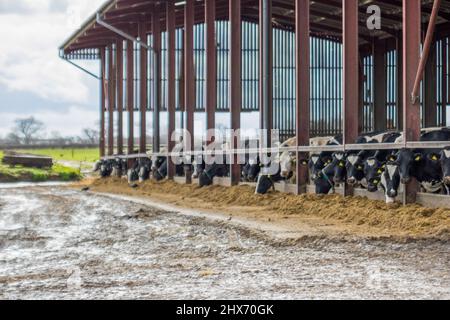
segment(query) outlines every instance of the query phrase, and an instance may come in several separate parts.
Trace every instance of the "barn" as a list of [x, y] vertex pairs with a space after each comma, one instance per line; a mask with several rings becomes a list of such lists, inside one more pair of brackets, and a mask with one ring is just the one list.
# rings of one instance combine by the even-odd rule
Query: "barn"
[[[450, 145], [447, 141], [419, 142], [422, 128], [444, 127], [448, 125], [450, 1], [433, 0], [291, 0], [189, 0], [181, 1], [109, 0], [60, 46], [60, 57], [82, 69], [79, 60], [98, 60], [100, 64], [98, 77], [100, 94], [100, 154], [104, 158], [120, 156], [131, 159], [153, 155], [170, 154], [176, 143], [169, 138], [178, 128], [190, 132], [190, 142], [183, 152], [188, 155], [193, 154], [196, 136], [206, 130], [216, 128], [219, 121], [225, 119], [228, 128], [236, 130], [245, 127], [277, 131], [282, 141], [296, 136], [296, 145], [285, 149], [300, 155], [315, 151], [373, 150], [374, 145], [353, 143], [361, 134], [373, 132], [398, 131], [403, 133], [403, 142], [377, 145], [377, 149], [392, 150], [404, 148], [444, 148]], [[405, 203], [417, 202], [450, 206], [448, 197], [421, 193], [413, 180], [404, 187], [403, 198]], [[308, 170], [297, 161], [295, 185], [276, 186], [281, 190], [296, 193], [309, 192]], [[309, 138], [342, 135], [344, 143], [337, 147], [311, 147]], [[230, 165], [230, 175], [226, 180], [231, 186], [241, 183], [241, 168], [237, 162]], [[340, 192], [347, 195], [367, 193], [345, 184]], [[175, 164], [168, 163], [168, 178], [180, 180], [175, 173]], [[226, 151], [235, 158], [241, 150], [234, 148]], [[188, 172], [181, 182], [192, 183]]]

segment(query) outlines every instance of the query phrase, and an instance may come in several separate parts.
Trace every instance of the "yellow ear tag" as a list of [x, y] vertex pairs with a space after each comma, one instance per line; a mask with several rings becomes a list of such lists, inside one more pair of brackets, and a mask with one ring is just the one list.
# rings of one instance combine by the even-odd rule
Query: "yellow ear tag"
[[421, 157], [419, 156], [418, 155], [415, 159], [415, 161], [419, 162], [420, 160], [421, 162]]
[[433, 161], [437, 161], [438, 159], [436, 155], [433, 155], [432, 158]]
[[386, 167], [385, 163], [384, 165], [383, 163], [382, 168], [385, 169]]

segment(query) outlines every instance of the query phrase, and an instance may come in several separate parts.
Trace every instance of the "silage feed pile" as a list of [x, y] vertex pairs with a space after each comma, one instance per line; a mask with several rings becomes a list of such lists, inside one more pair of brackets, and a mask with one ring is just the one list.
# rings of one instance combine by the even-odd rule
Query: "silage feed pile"
[[[320, 218], [327, 222], [335, 222], [366, 229], [384, 231], [388, 233], [413, 237], [427, 237], [450, 240], [450, 209], [433, 209], [415, 205], [402, 206], [398, 204], [388, 205], [383, 202], [370, 200], [362, 197], [350, 197], [344, 198], [338, 195], [321, 196], [315, 195], [303, 195], [299, 196], [275, 192], [264, 195], [255, 195], [254, 188], [247, 186], [228, 187], [214, 186], [202, 188], [195, 185], [182, 185], [169, 181], [161, 182], [147, 181], [141, 184], [135, 189], [130, 188], [125, 179], [110, 178], [108, 179], [96, 179], [89, 182], [93, 191], [139, 196], [147, 196], [167, 200], [181, 206], [195, 207], [195, 203], [203, 202], [208, 207], [215, 210], [222, 210], [233, 207], [253, 209], [257, 208], [266, 214], [272, 214], [275, 218], [280, 216], [286, 219], [290, 217], [311, 217]], [[178, 201], [170, 201], [175, 198]]]

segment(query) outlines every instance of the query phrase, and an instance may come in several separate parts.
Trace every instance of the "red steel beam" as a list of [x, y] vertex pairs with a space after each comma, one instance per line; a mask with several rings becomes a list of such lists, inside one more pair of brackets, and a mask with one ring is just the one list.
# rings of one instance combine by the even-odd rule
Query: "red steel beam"
[[128, 154], [134, 153], [134, 43], [131, 41], [127, 41], [127, 71], [126, 94], [127, 100], [128, 122]]
[[[230, 66], [232, 66], [230, 69], [230, 93], [231, 128], [232, 130], [236, 130], [240, 129], [242, 93], [241, 82], [241, 62], [242, 58], [241, 53], [241, 5], [240, 1], [233, 0], [229, 0], [230, 37]], [[239, 185], [241, 174], [240, 166], [238, 162], [238, 156], [234, 154], [231, 166], [231, 185]], [[239, 142], [240, 138], [234, 135], [234, 146], [239, 147]]]
[[[167, 40], [167, 69], [168, 73], [167, 78], [167, 100], [168, 130], [167, 134], [168, 140], [168, 150], [171, 151], [175, 148], [175, 142], [170, 138], [175, 130], [176, 112], [175, 87], [176, 83], [175, 74], [176, 70], [175, 65], [175, 46], [176, 42], [175, 35], [176, 28], [175, 21], [175, 9], [174, 0], [170, 0], [166, 2]], [[175, 175], [175, 166], [172, 161], [168, 161], [168, 178], [173, 179]]]
[[[296, 46], [296, 133], [298, 146], [308, 146], [310, 137], [310, 0], [296, 0], [295, 4], [296, 34], [295, 32]], [[307, 167], [302, 165], [300, 159], [304, 156], [300, 152], [297, 156], [297, 194], [307, 193], [308, 175], [308, 171]]]
[[116, 81], [117, 95], [117, 107], [118, 117], [117, 122], [118, 120], [117, 126], [118, 130], [117, 137], [117, 153], [122, 156], [123, 152], [123, 42], [121, 38], [117, 42], [116, 53], [116, 64], [117, 66], [116, 71], [116, 75], [117, 83]]
[[215, 127], [215, 114], [217, 102], [217, 61], [215, 27], [216, 7], [216, 0], [205, 0], [205, 19], [206, 23], [205, 30], [206, 56], [206, 112], [207, 122], [206, 126], [207, 130], [214, 129]]
[[[184, 60], [185, 94], [186, 127], [185, 128], [190, 135], [190, 143], [185, 140], [186, 146], [185, 151], [192, 151], [194, 146], [194, 120], [195, 98], [195, 78], [194, 61], [193, 38], [195, 0], [186, 0], [185, 9], [184, 34]], [[186, 183], [190, 184], [192, 182], [190, 172], [186, 172]]]
[[[343, 20], [343, 105], [344, 121], [343, 125], [344, 133], [344, 145], [354, 143], [359, 133], [359, 92], [359, 71], [358, 22], [358, 0], [343, 0], [342, 4], [343, 14], [342, 16]], [[352, 194], [353, 190], [349, 185], [345, 185], [345, 195]]]
[[100, 61], [101, 65], [100, 69], [101, 73], [100, 98], [100, 128], [99, 147], [100, 157], [104, 157], [106, 155], [105, 144], [105, 120], [106, 98], [106, 57], [105, 46], [100, 49], [100, 55], [101, 59]]
[[[405, 143], [411, 141], [418, 141], [420, 137], [420, 105], [411, 99], [411, 93], [413, 92], [417, 68], [419, 64], [421, 39], [420, 40], [421, 26], [421, 0], [403, 0], [403, 126]], [[406, 186], [404, 194], [404, 203], [415, 203], [418, 186], [417, 181], [413, 181]]]
[[108, 77], [108, 155], [110, 156], [114, 155], [114, 119], [115, 97], [115, 71], [114, 58], [113, 47], [112, 43], [109, 47], [109, 54]]
[[[140, 45], [140, 108], [140, 130], [139, 149], [140, 153], [144, 153], [147, 151], [146, 140], [146, 123], [147, 101], [147, 64], [147, 51], [149, 51]], [[145, 23], [141, 23], [139, 27], [140, 28], [139, 33], [141, 40], [146, 43], [147, 41], [147, 32], [145, 27]]]
[[423, 78], [424, 71], [427, 63], [433, 41], [434, 33], [438, 16], [439, 11], [441, 4], [441, 0], [434, 0], [433, 8], [430, 19], [423, 48], [423, 52], [419, 62], [419, 65], [415, 79], [414, 85], [411, 96], [411, 99], [413, 99], [414, 103], [419, 103], [419, 94], [420, 84]]

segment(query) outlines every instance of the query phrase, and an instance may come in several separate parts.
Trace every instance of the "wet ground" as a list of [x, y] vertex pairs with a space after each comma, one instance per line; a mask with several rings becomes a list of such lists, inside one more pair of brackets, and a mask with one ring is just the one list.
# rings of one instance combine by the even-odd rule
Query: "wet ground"
[[415, 298], [450, 299], [450, 243], [428, 242], [401, 244], [363, 241], [347, 242], [330, 241], [325, 239], [307, 240], [294, 244], [272, 240], [264, 235], [223, 223], [167, 212], [138, 204], [71, 190], [53, 185], [15, 188], [0, 188], [0, 299], [245, 299], [301, 299], [390, 298], [411, 299]]

